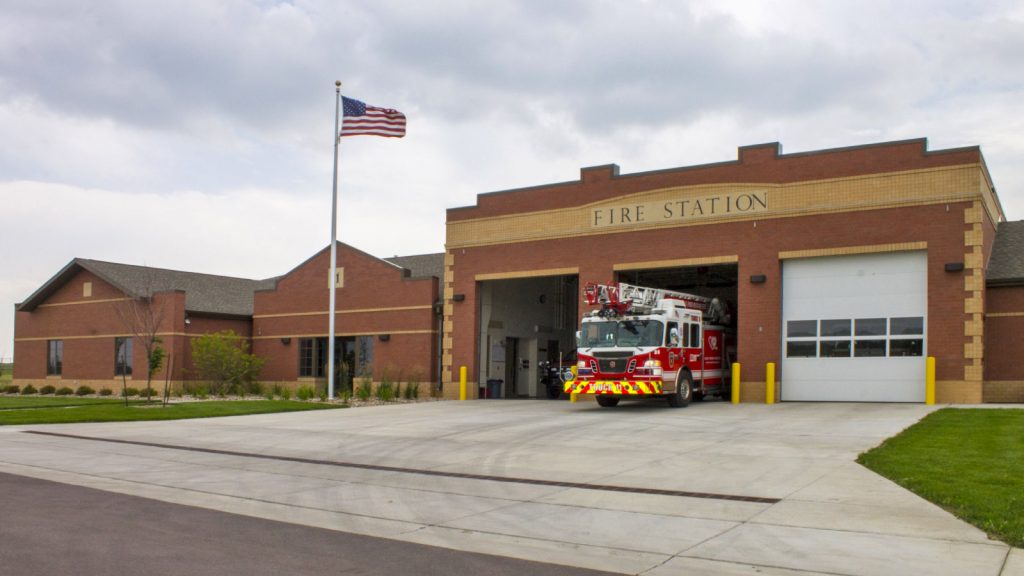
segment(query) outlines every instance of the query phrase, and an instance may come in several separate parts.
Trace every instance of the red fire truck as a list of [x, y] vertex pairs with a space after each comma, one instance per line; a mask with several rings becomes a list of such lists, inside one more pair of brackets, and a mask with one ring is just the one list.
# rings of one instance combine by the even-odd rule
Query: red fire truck
[[585, 303], [601, 308], [590, 312], [583, 318], [578, 336], [578, 358], [576, 379], [565, 382], [564, 389], [567, 393], [595, 395], [598, 404], [604, 407], [614, 407], [623, 398], [664, 397], [672, 407], [686, 407], [692, 399], [713, 395], [727, 396], [730, 391], [730, 367], [735, 355], [735, 336], [727, 326], [730, 322], [729, 314], [719, 299], [620, 283], [608, 285], [591, 283], [584, 288]]

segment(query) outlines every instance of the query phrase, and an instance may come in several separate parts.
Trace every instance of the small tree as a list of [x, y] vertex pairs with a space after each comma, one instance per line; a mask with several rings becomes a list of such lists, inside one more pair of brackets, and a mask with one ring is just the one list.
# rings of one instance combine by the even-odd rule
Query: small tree
[[[116, 302], [113, 307], [118, 318], [137, 344], [143, 347], [147, 363], [147, 379], [146, 390], [150, 390], [153, 376], [161, 368], [166, 352], [160, 345], [162, 340], [157, 335], [164, 320], [165, 312], [165, 304], [162, 300], [158, 302], [155, 297], [157, 290], [155, 272], [150, 269], [146, 273], [142, 288], [133, 294], [125, 293], [128, 298]], [[123, 366], [121, 366], [123, 393], [126, 389], [126, 376]], [[131, 358], [124, 358], [125, 363], [131, 362]], [[127, 406], [127, 395], [125, 401]]]
[[211, 393], [222, 395], [234, 388], [245, 388], [256, 380], [266, 359], [249, 353], [249, 343], [231, 330], [221, 332], [205, 334], [192, 340], [192, 358], [195, 373], [199, 378], [208, 382]]

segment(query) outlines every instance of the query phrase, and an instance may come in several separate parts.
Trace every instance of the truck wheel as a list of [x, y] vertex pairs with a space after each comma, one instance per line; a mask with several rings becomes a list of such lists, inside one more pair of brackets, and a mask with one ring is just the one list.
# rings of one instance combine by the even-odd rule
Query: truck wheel
[[674, 408], [687, 407], [692, 399], [692, 376], [687, 372], [681, 372], [677, 379], [676, 391], [667, 398], [669, 405]]
[[602, 407], [610, 408], [619, 405], [620, 399], [616, 397], [604, 396], [597, 396], [596, 399], [597, 403]]

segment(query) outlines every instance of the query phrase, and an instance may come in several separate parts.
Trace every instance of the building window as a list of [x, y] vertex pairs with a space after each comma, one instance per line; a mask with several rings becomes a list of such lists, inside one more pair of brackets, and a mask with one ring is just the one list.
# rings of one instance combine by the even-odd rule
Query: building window
[[318, 377], [323, 375], [317, 372], [321, 364], [318, 360], [318, 353], [317, 339], [309, 338], [304, 338], [299, 340], [299, 377]]
[[[359, 336], [357, 337], [335, 337], [335, 363], [337, 367], [336, 375], [338, 383], [349, 383], [354, 376], [372, 373], [374, 336]], [[299, 377], [327, 378], [328, 340], [325, 336], [320, 338], [304, 338], [299, 340]]]
[[58, 376], [62, 375], [63, 354], [63, 340], [48, 340], [47, 376]]
[[924, 317], [895, 317], [887, 318], [800, 320], [786, 321], [786, 357], [824, 358], [833, 357], [887, 357], [922, 356], [924, 348]]
[[131, 376], [133, 372], [133, 339], [125, 337], [115, 337], [115, 376]]

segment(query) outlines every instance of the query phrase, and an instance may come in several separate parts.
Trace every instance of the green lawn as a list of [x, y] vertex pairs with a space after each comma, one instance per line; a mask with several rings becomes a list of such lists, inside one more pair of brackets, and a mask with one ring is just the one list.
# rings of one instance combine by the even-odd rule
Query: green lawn
[[1024, 409], [953, 409], [947, 408], [931, 414], [918, 423], [859, 457], [861, 464], [946, 509], [960, 518], [975, 525], [993, 537], [1017, 547], [1024, 547]]
[[[0, 396], [0, 410], [27, 409], [50, 407], [61, 407], [85, 405], [124, 404], [123, 398], [114, 397], [92, 398], [85, 398], [72, 395], [66, 396], [48, 396], [28, 395], [26, 396]], [[129, 404], [138, 404], [140, 400], [129, 400]]]
[[[157, 402], [149, 403], [134, 401], [126, 408], [122, 402], [94, 399], [98, 401], [87, 404], [43, 407], [26, 405], [18, 408], [9, 405], [0, 412], [0, 425], [15, 425], [94, 422], [165, 420], [227, 416], [340, 408], [344, 405], [276, 400], [224, 401], [193, 402], [172, 404], [164, 408]], [[53, 398], [19, 398], [7, 397], [0, 400], [53, 400]]]

